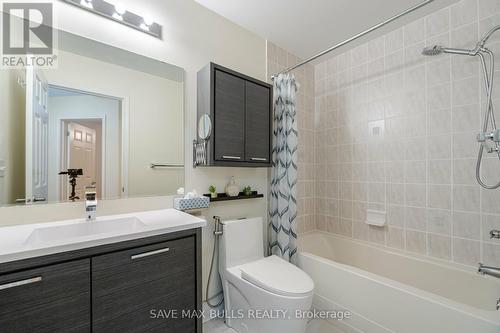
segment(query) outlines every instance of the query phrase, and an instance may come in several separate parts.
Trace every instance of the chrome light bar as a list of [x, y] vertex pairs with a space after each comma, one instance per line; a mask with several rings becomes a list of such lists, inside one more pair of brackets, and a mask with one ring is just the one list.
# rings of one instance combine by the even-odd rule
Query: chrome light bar
[[122, 5], [115, 4], [102, 0], [60, 0], [66, 3], [73, 5], [85, 10], [122, 24], [160, 39], [162, 39], [162, 26], [146, 17], [141, 16], [127, 10]]

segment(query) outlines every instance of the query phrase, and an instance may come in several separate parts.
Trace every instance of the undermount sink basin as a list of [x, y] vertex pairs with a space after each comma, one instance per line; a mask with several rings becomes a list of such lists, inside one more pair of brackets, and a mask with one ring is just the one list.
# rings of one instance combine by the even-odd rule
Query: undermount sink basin
[[26, 244], [37, 244], [71, 239], [91, 236], [100, 234], [113, 233], [121, 234], [133, 232], [140, 228], [145, 226], [140, 220], [134, 217], [127, 217], [110, 220], [85, 222], [66, 225], [41, 228], [35, 229], [26, 240]]

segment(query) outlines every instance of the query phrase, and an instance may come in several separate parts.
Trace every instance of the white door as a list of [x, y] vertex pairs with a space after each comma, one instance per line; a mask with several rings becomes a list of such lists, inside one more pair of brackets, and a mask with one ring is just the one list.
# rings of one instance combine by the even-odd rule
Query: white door
[[[83, 175], [77, 178], [76, 195], [82, 200], [84, 196], [84, 189], [86, 186], [90, 186], [96, 183], [96, 130], [73, 122], [68, 123], [69, 141], [69, 156], [68, 163], [69, 169], [83, 169]], [[71, 194], [71, 190], [67, 192]]]
[[48, 83], [41, 71], [27, 66], [26, 75], [26, 203], [40, 202], [47, 201], [48, 195], [48, 111], [47, 107], [48, 95]]

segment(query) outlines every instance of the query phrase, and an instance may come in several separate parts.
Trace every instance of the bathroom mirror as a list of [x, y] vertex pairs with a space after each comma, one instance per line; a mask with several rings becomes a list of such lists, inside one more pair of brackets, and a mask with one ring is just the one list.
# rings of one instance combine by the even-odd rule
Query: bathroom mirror
[[84, 186], [95, 184], [98, 199], [109, 199], [129, 197], [170, 195], [176, 193], [177, 188], [184, 186], [184, 105], [184, 72], [182, 68], [149, 58], [63, 31], [57, 33], [57, 65], [52, 68], [0, 68], [0, 205], [73, 201], [83, 200]]
[[210, 137], [211, 133], [211, 128], [212, 126], [210, 116], [206, 114], [204, 114], [199, 118], [198, 125], [198, 135], [202, 140], [206, 140]]

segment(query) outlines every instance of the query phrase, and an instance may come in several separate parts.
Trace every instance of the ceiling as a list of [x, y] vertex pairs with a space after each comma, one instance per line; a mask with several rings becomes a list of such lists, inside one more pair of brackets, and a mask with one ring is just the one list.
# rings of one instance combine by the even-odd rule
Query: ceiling
[[[326, 49], [423, 1], [424, 0], [249, 0], [194, 0], [204, 6], [239, 25], [271, 41], [281, 47], [304, 59], [314, 55]], [[458, 0], [434, 0], [434, 1], [413, 13], [374, 33], [369, 37], [380, 35], [426, 14], [449, 5]]]

